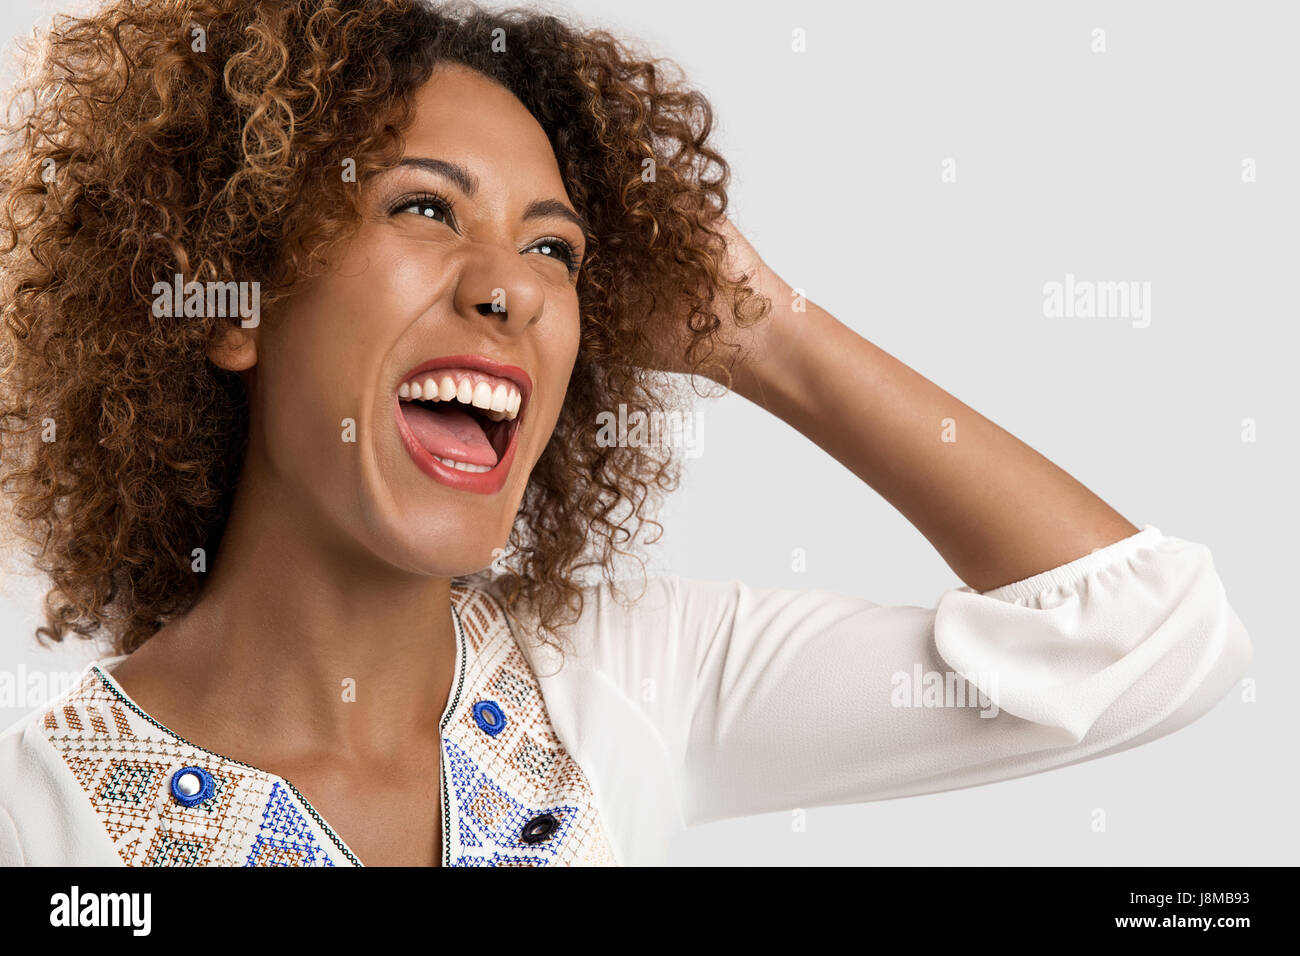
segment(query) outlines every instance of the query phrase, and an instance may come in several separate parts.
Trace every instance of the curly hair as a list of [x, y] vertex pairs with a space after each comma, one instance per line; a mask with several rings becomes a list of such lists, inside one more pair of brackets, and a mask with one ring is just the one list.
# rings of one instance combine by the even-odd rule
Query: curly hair
[[[261, 282], [263, 311], [326, 268], [329, 250], [361, 221], [358, 182], [397, 161], [413, 114], [413, 96], [442, 61], [469, 65], [512, 91], [547, 133], [569, 196], [594, 231], [579, 280], [580, 346], [560, 418], [525, 490], [504, 561], [507, 609], [523, 600], [533, 609], [543, 642], [582, 610], [581, 568], [596, 566], [615, 584], [614, 561], [653, 520], [654, 503], [678, 485], [680, 466], [670, 448], [610, 446], [592, 440], [596, 414], [623, 404], [655, 415], [673, 408], [676, 391], [648, 369], [657, 348], [676, 342], [686, 369], [729, 386], [738, 346], [724, 340], [714, 302], [733, 302], [729, 320], [741, 327], [765, 317], [771, 304], [740, 277], [727, 277], [720, 222], [727, 208], [728, 164], [708, 142], [714, 119], [708, 99], [684, 84], [674, 62], [649, 58], [603, 30], [582, 30], [549, 14], [403, 0], [115, 0], [84, 17], [58, 16], [33, 50], [10, 104], [0, 159], [0, 360], [0, 487], [9, 498], [11, 537], [49, 582], [38, 640], [107, 637], [118, 653], [130, 653], [199, 598], [202, 576], [191, 569], [194, 544], [217, 554], [247, 439], [248, 407], [242, 381], [206, 357], [229, 318], [157, 317], [149, 306], [155, 281], [249, 278]], [[355, 183], [338, 172], [347, 158], [355, 162]]]

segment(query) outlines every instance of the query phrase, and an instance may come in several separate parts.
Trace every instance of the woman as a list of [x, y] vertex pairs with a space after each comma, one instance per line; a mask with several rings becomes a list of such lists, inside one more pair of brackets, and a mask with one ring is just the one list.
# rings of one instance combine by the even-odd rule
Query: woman
[[[550, 17], [392, 2], [121, 2], [55, 25], [4, 156], [4, 475], [16, 531], [51, 582], [44, 636], [109, 636], [114, 653], [88, 668], [76, 689], [0, 736], [0, 863], [150, 865], [655, 864], [680, 826], [731, 816], [932, 792], [1034, 773], [1134, 746], [1177, 729], [1209, 710], [1248, 666], [1251, 648], [1204, 547], [1133, 525], [1054, 465], [809, 302], [803, 304], [725, 219], [727, 164], [710, 145], [706, 100], [603, 32], [581, 32]], [[901, 510], [964, 581], [930, 608], [885, 606], [830, 592], [658, 577], [624, 588], [614, 567], [677, 478], [676, 462], [658, 446], [597, 440], [602, 413], [673, 409], [658, 372], [692, 372], [732, 388], [799, 430]]]

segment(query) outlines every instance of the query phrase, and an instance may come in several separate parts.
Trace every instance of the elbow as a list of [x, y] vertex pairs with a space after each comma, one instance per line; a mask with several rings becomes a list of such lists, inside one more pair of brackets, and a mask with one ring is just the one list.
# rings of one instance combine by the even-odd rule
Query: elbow
[[1188, 646], [1199, 647], [1202, 652], [1189, 655], [1190, 660], [1179, 664], [1175, 654], [1170, 661], [1171, 666], [1185, 668], [1181, 694], [1161, 709], [1162, 713], [1150, 721], [1147, 730], [1136, 735], [1114, 750], [1123, 750], [1176, 732], [1204, 716], [1238, 691], [1243, 700], [1248, 690], [1247, 676], [1253, 663], [1253, 645], [1242, 621], [1226, 600], [1221, 598], [1215, 613], [1202, 616], [1199, 639], [1189, 642]]
[[1221, 605], [1221, 612], [1214, 624], [1218, 638], [1213, 644], [1218, 652], [1207, 664], [1204, 677], [1194, 685], [1182, 707], [1165, 722], [1171, 731], [1187, 724], [1207, 713], [1237, 689], [1245, 695], [1247, 677], [1253, 662], [1254, 648], [1244, 624], [1231, 606], [1224, 600]]

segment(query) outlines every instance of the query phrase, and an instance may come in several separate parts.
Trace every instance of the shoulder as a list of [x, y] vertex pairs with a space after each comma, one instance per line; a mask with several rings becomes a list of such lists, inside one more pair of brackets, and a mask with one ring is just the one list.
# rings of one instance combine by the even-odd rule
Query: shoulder
[[0, 732], [0, 809], [14, 802], [17, 795], [26, 791], [34, 784], [41, 782], [32, 765], [50, 749], [49, 735], [72, 715], [80, 714], [96, 680], [91, 666], [86, 666], [71, 686], [45, 704], [26, 714]]
[[92, 664], [86, 667], [70, 689], [0, 732], [0, 865], [109, 865], [120, 862], [93, 814], [88, 810], [77, 774], [79, 756], [70, 740], [84, 727], [91, 730], [98, 722], [113, 719], [113, 715], [97, 706], [96, 688], [102, 686]]
[[531, 660], [557, 667], [624, 668], [630, 658], [648, 665], [657, 653], [671, 656], [673, 647], [705, 653], [720, 638], [737, 641], [754, 631], [762, 632], [810, 617], [821, 620], [876, 607], [873, 602], [821, 589], [757, 588], [737, 579], [704, 579], [667, 574], [602, 578], [580, 586], [581, 607], [545, 639], [536, 609], [520, 598], [511, 601], [511, 582], [507, 575], [463, 577], [453, 587], [453, 601], [464, 616], [480, 623], [509, 621], [509, 628]]
[[30, 780], [32, 775], [28, 767], [24, 741], [27, 727], [33, 716], [28, 714], [0, 732], [0, 867], [19, 866], [24, 865], [25, 861], [13, 809], [24, 789], [25, 781]]
[[570, 661], [576, 666], [595, 663], [601, 649], [641, 635], [666, 635], [669, 624], [675, 624], [680, 592], [699, 595], [710, 592], [713, 582], [690, 582], [674, 575], [617, 577], [612, 581], [603, 578], [580, 585], [581, 607], [564, 615], [566, 621], [555, 625], [552, 638], [544, 639], [538, 609], [522, 597], [513, 597], [509, 575], [483, 575], [460, 579], [452, 587], [453, 600], [467, 628], [483, 631], [506, 627], [529, 656], [552, 661]]
[[[492, 579], [483, 578], [453, 586], [453, 605], [458, 609], [465, 632], [468, 656], [475, 671], [490, 672], [492, 686], [534, 687], [547, 702], [543, 724], [553, 724], [560, 737], [575, 741], [598, 727], [608, 729], [645, 722], [647, 687], [671, 686], [671, 670], [681, 658], [672, 648], [677, 627], [669, 623], [675, 603], [673, 579], [658, 576], [636, 581], [602, 581], [583, 586], [580, 614], [546, 634], [540, 626], [538, 610], [522, 598], [510, 601], [511, 579], [503, 576]], [[659, 706], [669, 706], [668, 694], [659, 694]]]

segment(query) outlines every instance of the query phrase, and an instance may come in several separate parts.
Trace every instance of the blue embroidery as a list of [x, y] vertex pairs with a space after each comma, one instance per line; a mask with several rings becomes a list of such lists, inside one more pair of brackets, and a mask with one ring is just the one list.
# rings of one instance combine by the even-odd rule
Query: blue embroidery
[[335, 866], [334, 862], [315, 839], [307, 822], [294, 806], [287, 790], [277, 781], [263, 813], [263, 822], [245, 866]]
[[[465, 751], [449, 740], [443, 740], [448, 761], [450, 789], [458, 811], [459, 834], [456, 843], [461, 854], [450, 862], [455, 866], [545, 865], [555, 860], [580, 811], [578, 807], [570, 805], [530, 807], [516, 800], [484, 773]], [[530, 845], [521, 839], [525, 826], [541, 814], [549, 814], [557, 820], [556, 829], [547, 841]]]

